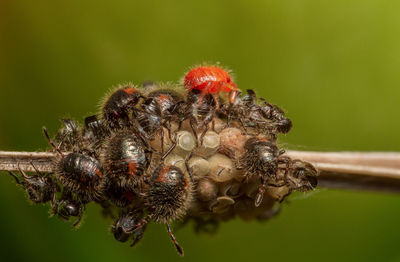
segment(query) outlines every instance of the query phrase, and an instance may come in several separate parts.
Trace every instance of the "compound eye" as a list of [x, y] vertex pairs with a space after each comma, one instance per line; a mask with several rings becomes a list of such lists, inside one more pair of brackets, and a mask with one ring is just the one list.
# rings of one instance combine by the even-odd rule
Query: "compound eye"
[[79, 214], [79, 213], [76, 207], [70, 204], [65, 207], [65, 208], [70, 216], [78, 216]]
[[229, 77], [227, 77], [226, 80], [227, 83], [231, 83], [231, 78]]

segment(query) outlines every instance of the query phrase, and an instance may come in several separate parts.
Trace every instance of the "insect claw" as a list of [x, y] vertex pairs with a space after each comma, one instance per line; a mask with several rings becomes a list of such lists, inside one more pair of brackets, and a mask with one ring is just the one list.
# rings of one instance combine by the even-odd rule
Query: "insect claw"
[[263, 193], [260, 192], [256, 195], [255, 200], [255, 207], [259, 207], [263, 200]]

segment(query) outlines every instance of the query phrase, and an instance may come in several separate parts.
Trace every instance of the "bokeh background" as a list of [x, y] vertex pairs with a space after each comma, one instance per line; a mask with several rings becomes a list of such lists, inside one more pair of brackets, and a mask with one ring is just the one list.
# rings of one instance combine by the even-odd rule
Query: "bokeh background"
[[[45, 124], [53, 134], [60, 125], [59, 118], [69, 116], [81, 121], [89, 114], [96, 113], [99, 101], [110, 87], [128, 81], [139, 83], [148, 80], [177, 82], [188, 67], [204, 61], [218, 61], [234, 70], [240, 89], [252, 88], [268, 100], [283, 107], [295, 124], [290, 134], [280, 138], [280, 144], [290, 149], [330, 151], [337, 150], [362, 150], [399, 151], [400, 41], [400, 2], [371, 0], [330, 0], [166, 1], [56, 1], [0, 0], [0, 150], [39, 150], [48, 147], [40, 129]], [[176, 236], [185, 249], [185, 261], [400, 261], [400, 195], [319, 189], [310, 194], [292, 196], [280, 215], [267, 223], [235, 221], [222, 224], [216, 236], [195, 235], [190, 226], [176, 232]], [[48, 206], [31, 206], [10, 176], [0, 173], [0, 261], [180, 261], [163, 226], [152, 224], [139, 246], [133, 249], [114, 240], [108, 229], [112, 222], [102, 218], [97, 207], [89, 205], [84, 223], [79, 230], [72, 230], [70, 225], [55, 218], [49, 219]]]

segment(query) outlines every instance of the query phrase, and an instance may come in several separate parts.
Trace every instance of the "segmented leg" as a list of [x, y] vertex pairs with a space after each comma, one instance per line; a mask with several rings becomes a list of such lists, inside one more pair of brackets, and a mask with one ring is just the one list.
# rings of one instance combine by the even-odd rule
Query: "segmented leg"
[[77, 227], [80, 223], [82, 219], [83, 215], [83, 211], [82, 209], [84, 208], [80, 207], [78, 219], [73, 223], [73, 227]]
[[177, 251], [180, 256], [184, 256], [184, 252], [182, 248], [177, 241], [170, 227], [169, 223], [167, 223], [166, 226], [171, 239], [175, 246]]
[[22, 183], [19, 179], [13, 172], [9, 171], [8, 172], [13, 178], [14, 176], [14, 180], [15, 179], [17, 184], [21, 184]]
[[189, 166], [189, 161], [193, 154], [193, 151], [191, 151], [189, 155], [185, 158], [185, 166], [187, 170], [191, 180], [191, 182], [194, 182], [194, 178], [192, 172], [191, 173], [191, 168]]

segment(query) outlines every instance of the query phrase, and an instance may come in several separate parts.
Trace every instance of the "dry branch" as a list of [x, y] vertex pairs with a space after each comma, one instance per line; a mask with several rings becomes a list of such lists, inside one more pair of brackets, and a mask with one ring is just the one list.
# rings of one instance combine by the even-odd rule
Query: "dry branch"
[[0, 171], [17, 171], [18, 167], [27, 172], [33, 172], [35, 171], [32, 165], [33, 164], [40, 172], [49, 173], [53, 172], [53, 168], [52, 161], [55, 159], [56, 155], [55, 153], [47, 152], [20, 152], [0, 151]]
[[[320, 171], [319, 182], [319, 186], [329, 188], [341, 188], [367, 190], [393, 192], [400, 192], [400, 153], [390, 152], [386, 153], [382, 152], [318, 152], [296, 151], [287, 151], [290, 157], [311, 162]], [[23, 170], [29, 172], [34, 172], [33, 163], [38, 170], [44, 173], [54, 172], [52, 162], [56, 156], [56, 153], [46, 152], [14, 152], [0, 151], [0, 171], [14, 171], [18, 170], [18, 166]]]

